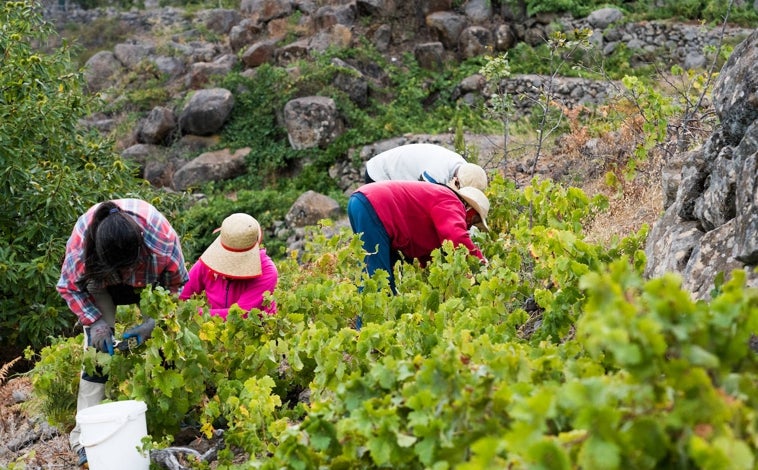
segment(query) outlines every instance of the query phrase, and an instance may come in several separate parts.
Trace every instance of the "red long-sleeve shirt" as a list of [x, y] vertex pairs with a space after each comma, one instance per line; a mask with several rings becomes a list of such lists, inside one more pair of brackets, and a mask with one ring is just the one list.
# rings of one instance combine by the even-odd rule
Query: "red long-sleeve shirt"
[[471, 254], [484, 260], [482, 252], [471, 240], [466, 222], [466, 211], [464, 205], [454, 191], [446, 186], [427, 182], [405, 181], [382, 181], [362, 186], [356, 190], [365, 196], [371, 204], [391, 240], [391, 248], [399, 251], [408, 258], [415, 258], [424, 263], [430, 260], [432, 251], [442, 246], [443, 241], [450, 240], [455, 246], [462, 245], [466, 246]]

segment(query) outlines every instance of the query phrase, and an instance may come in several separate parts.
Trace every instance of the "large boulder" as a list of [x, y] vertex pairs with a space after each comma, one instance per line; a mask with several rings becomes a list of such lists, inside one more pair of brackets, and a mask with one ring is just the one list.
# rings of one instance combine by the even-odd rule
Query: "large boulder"
[[216, 133], [223, 127], [230, 115], [234, 104], [234, 97], [231, 91], [221, 88], [214, 88], [196, 91], [184, 107], [179, 118], [179, 123], [182, 133], [204, 136]]
[[291, 100], [284, 106], [284, 121], [288, 134], [289, 142], [294, 149], [304, 149], [320, 147], [325, 147], [344, 132], [344, 126], [333, 99], [321, 96], [311, 96]]
[[[701, 148], [688, 152], [686, 159], [674, 159], [673, 166], [665, 172], [666, 213], [654, 226], [648, 238], [646, 247], [647, 263], [645, 274], [651, 277], [673, 272], [682, 275], [684, 287], [697, 299], [708, 299], [717, 281], [722, 274], [728, 277], [734, 269], [746, 269], [749, 285], [758, 286], [758, 274], [754, 271], [758, 263], [758, 120], [758, 30], [737, 47], [722, 69], [713, 91], [714, 105], [721, 121], [720, 125]], [[675, 200], [671, 201], [672, 186], [678, 182]], [[680, 166], [678, 179], [671, 174]]]
[[226, 149], [203, 153], [176, 171], [173, 180], [173, 187], [177, 190], [186, 190], [192, 187], [196, 187], [211, 181], [220, 181], [233, 178], [242, 175], [246, 170], [245, 160], [251, 149], [247, 147], [233, 151]]

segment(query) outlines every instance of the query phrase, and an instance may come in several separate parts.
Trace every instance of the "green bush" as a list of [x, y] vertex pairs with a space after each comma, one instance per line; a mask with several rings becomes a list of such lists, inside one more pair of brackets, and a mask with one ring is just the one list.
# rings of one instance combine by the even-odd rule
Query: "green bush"
[[28, 1], [4, 2], [0, 10], [0, 49], [4, 53], [0, 65], [0, 193], [0, 238], [0, 342], [6, 344], [42, 346], [47, 342], [49, 336], [71, 331], [75, 319], [58, 295], [54, 287], [59, 277], [66, 241], [78, 216], [94, 203], [114, 197], [137, 196], [152, 199], [153, 191], [134, 177], [134, 170], [114, 154], [111, 143], [80, 128], [76, 123], [91, 110], [91, 102], [83, 91], [83, 76], [73, 67], [69, 50], [65, 45], [49, 53], [43, 53], [32, 46], [55, 34], [51, 26], [44, 22], [35, 4]]
[[[108, 398], [144, 400], [148, 405], [147, 418], [153, 448], [170, 444], [170, 436], [183, 426], [193, 426], [209, 437], [223, 429], [226, 443], [247, 453], [247, 462], [234, 459], [229, 447], [218, 455], [223, 468], [593, 468], [728, 468], [753, 470], [756, 463], [756, 353], [749, 348], [750, 335], [758, 328], [758, 290], [745, 287], [745, 272], [735, 271], [730, 282], [719, 283], [711, 300], [694, 302], [675, 276], [644, 280], [643, 231], [605, 247], [584, 240], [583, 223], [606, 204], [602, 197], [590, 198], [578, 189], [535, 180], [520, 191], [497, 176], [488, 190], [494, 209], [490, 214], [491, 232], [474, 235], [490, 263], [485, 267], [448, 241], [425, 269], [408, 263], [396, 267], [399, 295], [389, 295], [386, 274], [363, 278], [361, 240], [346, 229], [330, 239], [311, 229], [301, 261], [292, 257], [279, 263], [280, 283], [275, 294], [278, 315], [244, 318], [232, 311], [226, 322], [197, 313], [202, 301], [178, 302], [162, 289], [142, 293], [141, 312], [158, 319], [154, 335], [137, 353], [111, 356], [89, 352], [84, 361], [90, 368], [97, 362], [109, 371]], [[57, 360], [61, 371], [69, 370], [70, 350], [49, 350], [37, 373], [48, 380], [35, 380], [35, 392], [49, 401], [54, 396], [50, 377]], [[120, 320], [126, 325], [137, 321], [136, 309], [123, 309]], [[350, 325], [357, 314], [363, 315], [364, 327], [358, 332]], [[307, 404], [300, 403], [299, 394], [306, 389], [311, 393]]]

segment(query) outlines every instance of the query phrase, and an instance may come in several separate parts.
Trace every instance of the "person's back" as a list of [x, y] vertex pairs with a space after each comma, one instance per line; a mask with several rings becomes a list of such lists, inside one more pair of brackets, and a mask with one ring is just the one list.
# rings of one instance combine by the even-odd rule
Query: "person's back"
[[378, 154], [370, 159], [366, 165], [366, 171], [369, 177], [374, 181], [399, 180], [418, 181], [422, 179], [425, 172], [434, 182], [445, 184], [449, 182], [458, 167], [467, 162], [462, 156], [455, 152], [439, 145], [424, 143], [418, 143], [399, 146]]
[[480, 253], [469, 237], [464, 205], [454, 191], [447, 186], [422, 182], [394, 181], [386, 181], [363, 186], [356, 191], [363, 194], [372, 205], [384, 228], [392, 241], [392, 248], [400, 251], [408, 258], [417, 258], [423, 262], [428, 261], [432, 251], [441, 246], [444, 240], [449, 240], [456, 244], [463, 244], [479, 257]]
[[[457, 188], [449, 186], [416, 181], [383, 181], [366, 184], [358, 188], [349, 198], [347, 211], [353, 233], [360, 234], [365, 251], [366, 272], [370, 277], [378, 268], [388, 272], [390, 289], [396, 294], [393, 267], [400, 259], [418, 259], [422, 265], [429, 261], [432, 252], [443, 245], [444, 241], [449, 240], [456, 246], [463, 245], [475, 256], [487, 263], [481, 251], [471, 240], [468, 230], [472, 225], [479, 223], [487, 230], [486, 218], [489, 210], [489, 202], [482, 191], [472, 187]], [[360, 328], [360, 315], [355, 324]]]

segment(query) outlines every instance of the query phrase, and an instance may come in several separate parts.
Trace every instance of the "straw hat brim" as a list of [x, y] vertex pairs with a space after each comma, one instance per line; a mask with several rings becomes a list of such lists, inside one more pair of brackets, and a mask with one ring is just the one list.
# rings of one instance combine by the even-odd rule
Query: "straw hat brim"
[[[482, 203], [489, 203], [486, 200], [486, 196], [477, 189], [472, 187], [456, 188], [452, 186], [449, 186], [454, 192], [478, 213], [481, 219], [481, 224], [486, 231], [489, 231], [489, 227], [486, 220], [489, 209], [489, 205], [485, 208]], [[481, 202], [467, 192], [472, 191], [470, 190], [478, 191], [485, 200]]]
[[211, 270], [228, 278], [235, 279], [246, 279], [259, 277], [262, 273], [260, 254], [260, 244], [257, 243], [249, 249], [244, 251], [230, 251], [223, 247], [219, 235], [200, 257], [200, 260]]

